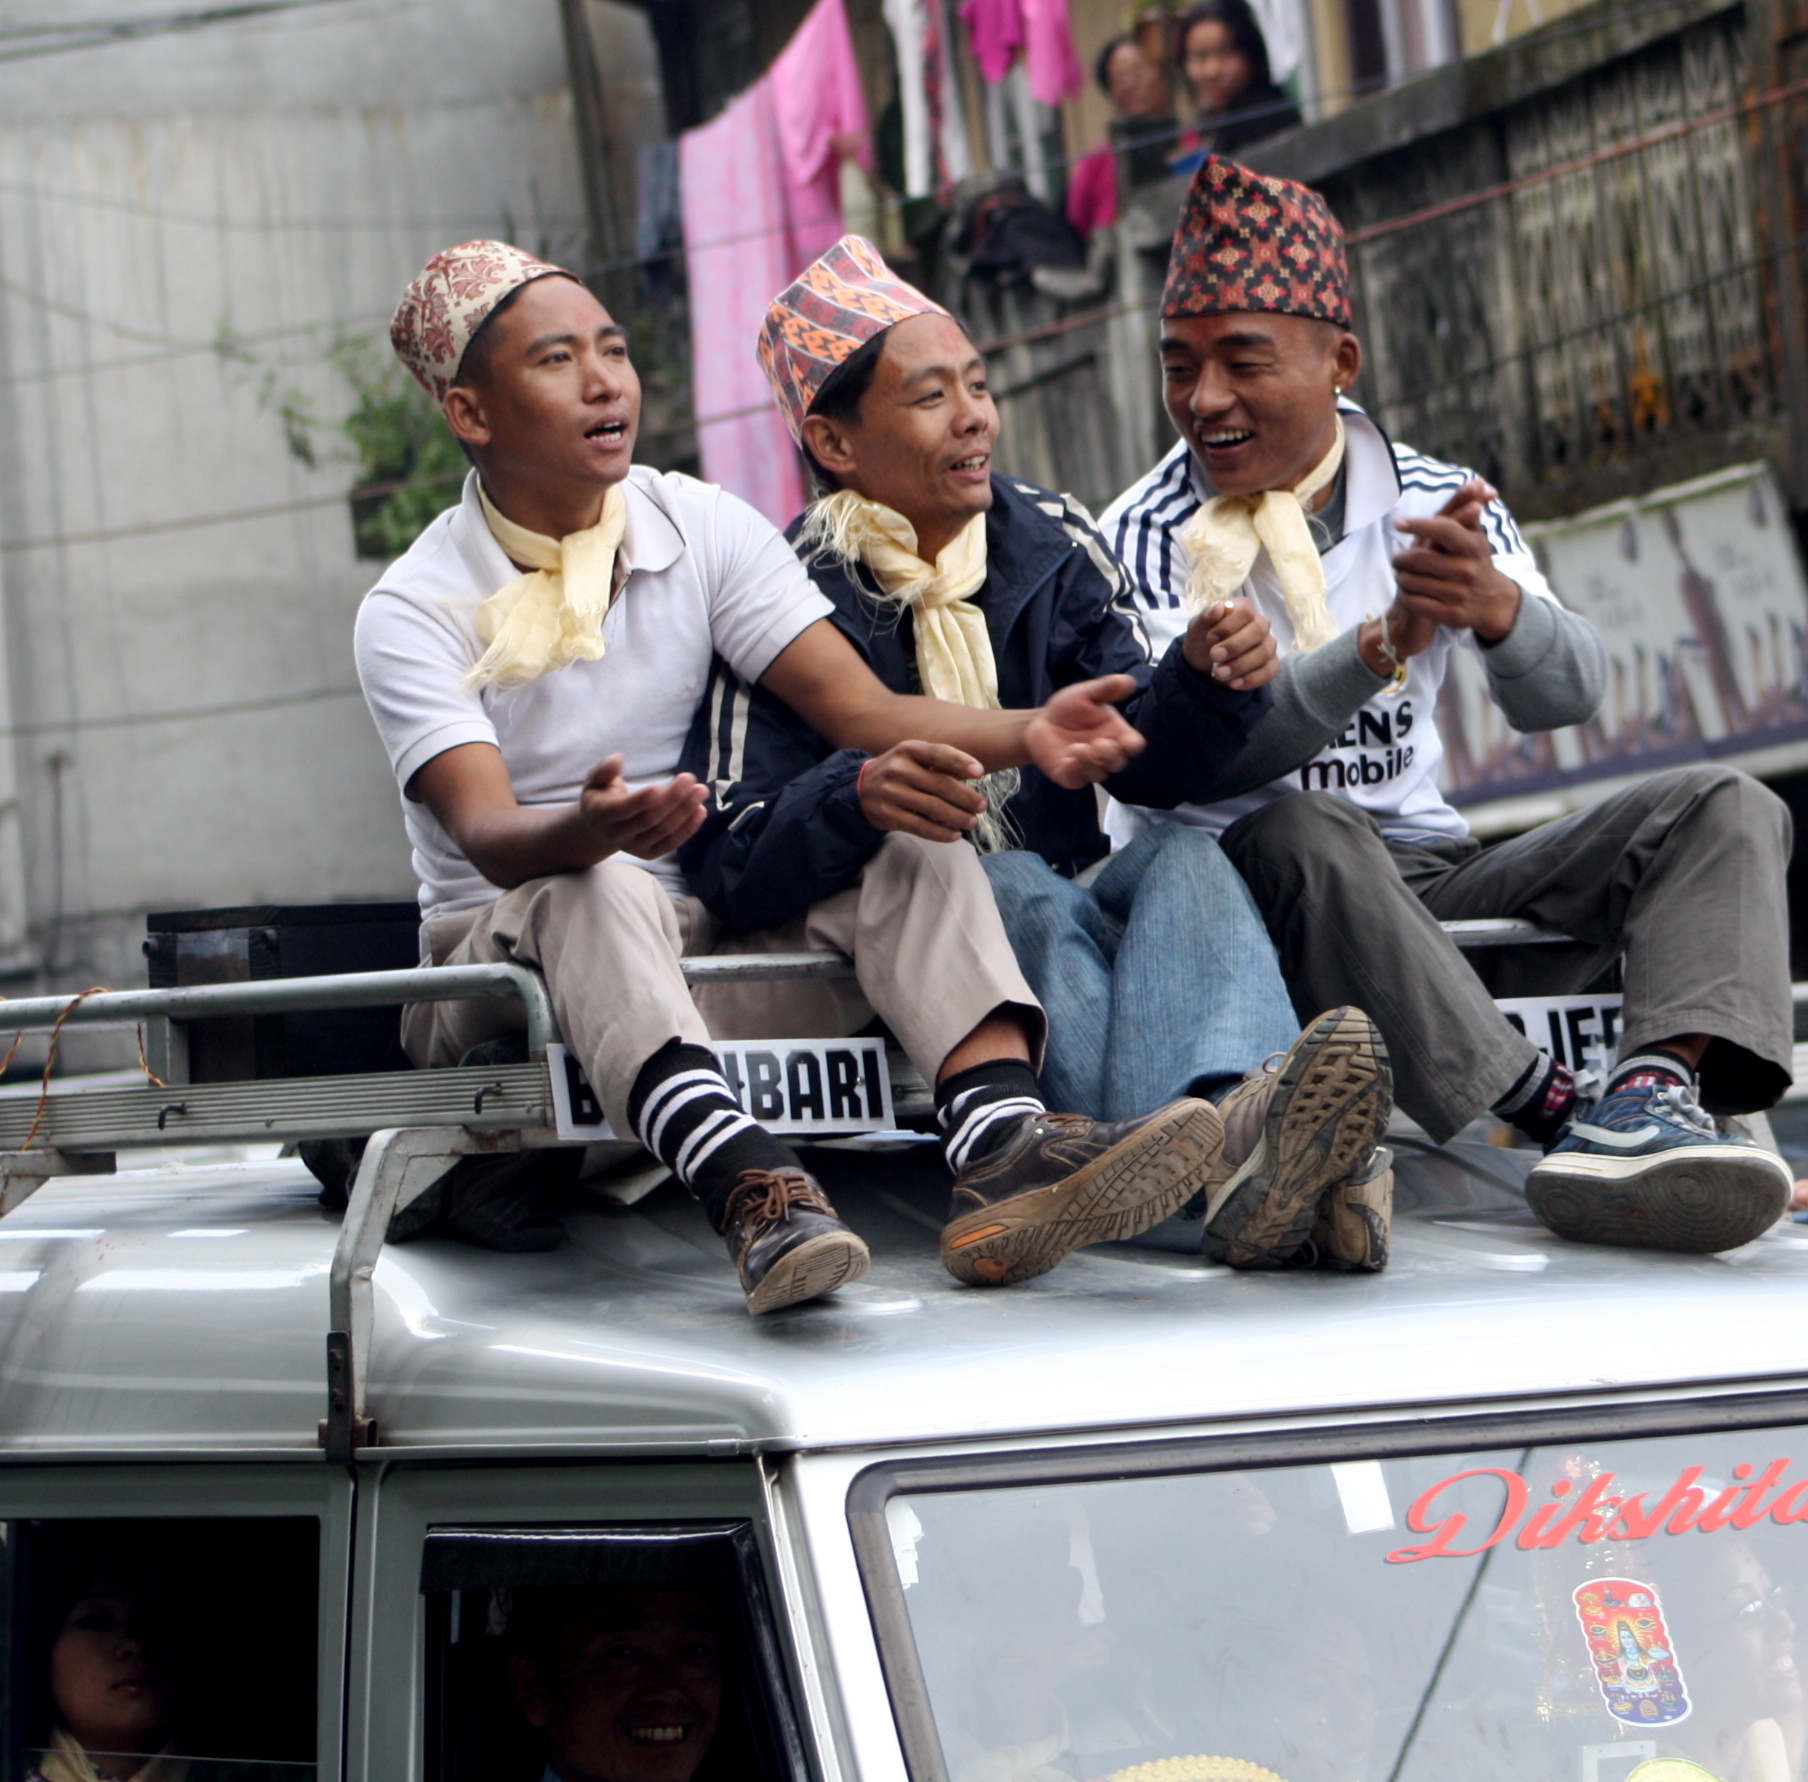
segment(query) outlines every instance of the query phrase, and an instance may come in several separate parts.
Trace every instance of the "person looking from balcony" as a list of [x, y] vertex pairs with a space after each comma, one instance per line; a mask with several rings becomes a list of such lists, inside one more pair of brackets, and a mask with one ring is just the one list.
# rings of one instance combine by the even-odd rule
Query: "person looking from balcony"
[[[729, 928], [774, 928], [814, 901], [839, 894], [897, 834], [982, 858], [1020, 962], [1051, 1013], [1045, 1079], [1060, 1104], [1111, 1123], [1133, 1122], [1176, 1097], [1212, 1097], [1221, 1105], [1227, 1138], [1198, 1183], [1205, 1248], [1218, 1260], [1270, 1267], [1301, 1252], [1331, 1186], [1368, 1172], [1390, 1108], [1385, 1062], [1360, 1011], [1336, 1009], [1300, 1033], [1260, 921], [1234, 872], [1204, 833], [1172, 827], [1108, 862], [1093, 788], [1061, 788], [1032, 766], [973, 788], [951, 752], [911, 748], [876, 758], [836, 746], [781, 700], [724, 673], [707, 756], [690, 760], [697, 775], [726, 790], [685, 855], [701, 897]], [[947, 311], [893, 275], [871, 243], [850, 235], [821, 257], [770, 306], [759, 349], [778, 403], [813, 470], [819, 493], [790, 535], [842, 634], [885, 684], [983, 705], [1052, 698], [1064, 686], [1129, 671], [1123, 710], [1148, 747], [1107, 781], [1125, 797], [1159, 805], [1208, 796], [1264, 715], [1273, 656], [1268, 627], [1245, 602], [1221, 602], [1183, 630], [1153, 669], [1125, 605], [1127, 581], [1081, 506], [993, 470], [998, 418], [974, 344]], [[1373, 1267], [1386, 1236], [1366, 1226], [1356, 1260]]]
[[1232, 155], [1259, 141], [1302, 124], [1301, 114], [1289, 94], [1272, 79], [1267, 41], [1248, 0], [1201, 0], [1182, 15], [1176, 34], [1178, 68], [1195, 109], [1193, 127], [1182, 143], [1188, 154], [1175, 170], [1191, 171], [1206, 154]]
[[[423, 949], [435, 965], [513, 960], [543, 972], [559, 1024], [617, 1134], [634, 1134], [700, 1199], [727, 1243], [754, 1314], [820, 1295], [864, 1273], [869, 1255], [789, 1148], [746, 1116], [723, 1075], [679, 961], [716, 941], [673, 856], [703, 820], [708, 791], [677, 764], [716, 659], [793, 706], [841, 746], [891, 760], [927, 754], [967, 778], [1035, 763], [1057, 784], [1078, 787], [1122, 766], [1142, 743], [1112, 703], [1134, 689], [1127, 677], [1065, 688], [1035, 711], [982, 710], [896, 694], [878, 682], [830, 620], [832, 611], [775, 529], [722, 489], [631, 465], [641, 394], [622, 328], [573, 274], [498, 242], [472, 242], [435, 256], [407, 292], [392, 324], [393, 347], [437, 403], [474, 464], [459, 505], [436, 518], [365, 599], [355, 627], [359, 677], [397, 778], [421, 887]], [[1078, 1244], [1178, 1206], [1220, 1136], [1216, 1111], [1187, 1101], [1103, 1135], [1088, 1121], [1045, 1144], [1036, 1073], [1046, 1018], [1016, 964], [978, 860], [899, 832], [810, 920], [810, 942], [852, 953], [861, 994], [839, 999], [846, 1034], [882, 1017], [936, 1091], [959, 1170], [1007, 1144], [1040, 1193], [989, 1218], [972, 1254], [1000, 1283], [1042, 1271]], [[497, 1034], [492, 1008], [441, 1002], [405, 1014], [403, 1042], [418, 1064], [449, 1064]], [[746, 1038], [805, 1033], [789, 984], [736, 988]]]
[[1121, 187], [1145, 184], [1166, 176], [1166, 160], [1178, 137], [1172, 97], [1162, 63], [1148, 56], [1135, 36], [1126, 34], [1112, 38], [1102, 49], [1095, 64], [1095, 79], [1114, 107], [1106, 143], [1073, 163], [1068, 182], [1066, 212], [1069, 221], [1084, 238], [1116, 222]]
[[[1227, 598], [1251, 601], [1270, 617], [1283, 655], [1274, 713], [1209, 805], [1111, 813], [1111, 834], [1122, 846], [1178, 822], [1217, 834], [1263, 910], [1297, 1008], [1354, 1000], [1373, 1011], [1389, 1051], [1401, 1106], [1440, 1144], [1489, 1109], [1546, 1150], [1528, 1179], [1533, 1210], [1569, 1239], [1709, 1253], [1753, 1239], [1783, 1213], [1792, 1185], [1782, 1160], [1708, 1117], [1769, 1108], [1789, 1085], [1793, 1035], [1784, 875], [1792, 835], [1787, 807], [1751, 777], [1719, 765], [1658, 772], [1584, 810], [1484, 850], [1438, 789], [1438, 698], [1454, 648], [1474, 650], [1495, 702], [1515, 729], [1534, 732], [1587, 721], [1602, 697], [1604, 652], [1591, 626], [1559, 605], [1496, 491], [1468, 471], [1394, 444], [1347, 394], [1363, 363], [1352, 321], [1342, 232], [1319, 193], [1213, 157], [1196, 174], [1173, 244], [1160, 324], [1164, 396], [1180, 443], [1106, 512], [1102, 528], [1135, 580], [1135, 598], [1156, 650]], [[1625, 992], [1620, 1060], [1591, 1109], [1569, 1071], [1505, 1019], [1441, 920], [1526, 918], [1574, 938], [1578, 947], [1527, 949], [1517, 993], [1577, 993], [1622, 958]]]

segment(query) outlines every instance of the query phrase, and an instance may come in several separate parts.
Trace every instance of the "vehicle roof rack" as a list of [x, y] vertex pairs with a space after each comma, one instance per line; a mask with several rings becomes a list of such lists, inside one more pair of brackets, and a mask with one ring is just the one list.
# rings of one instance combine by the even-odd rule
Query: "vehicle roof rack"
[[[331, 1268], [327, 1346], [327, 1412], [319, 1438], [329, 1461], [344, 1464], [379, 1440], [365, 1392], [375, 1305], [372, 1278], [391, 1220], [465, 1156], [506, 1154], [573, 1143], [557, 1135], [547, 1049], [560, 1038], [544, 979], [520, 964], [491, 963], [44, 997], [5, 1003], [0, 1025], [15, 1031], [57, 1031], [66, 1026], [142, 1026], [149, 1082], [143, 1087], [70, 1088], [0, 1101], [0, 1218], [52, 1178], [112, 1173], [118, 1149], [176, 1143], [254, 1142], [363, 1137], [368, 1139], [349, 1198]], [[194, 1021], [472, 999], [514, 999], [523, 1007], [528, 1057], [520, 1064], [196, 1083], [189, 1081], [186, 1025]], [[688, 957], [681, 966], [691, 984], [853, 977], [853, 962], [831, 951]], [[1563, 942], [1570, 938], [1522, 920], [1494, 919], [1443, 923], [1456, 945], [1467, 948]], [[926, 1100], [926, 1086], [906, 1075], [900, 1085]]]

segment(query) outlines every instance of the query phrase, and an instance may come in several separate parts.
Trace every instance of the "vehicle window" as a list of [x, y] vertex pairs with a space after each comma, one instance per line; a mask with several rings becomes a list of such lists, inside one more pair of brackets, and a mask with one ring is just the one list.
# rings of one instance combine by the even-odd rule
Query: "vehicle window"
[[421, 1582], [428, 1601], [428, 1776], [439, 1782], [799, 1782], [798, 1745], [754, 1541], [746, 1524], [653, 1528], [435, 1529], [428, 1535]]
[[[1808, 1600], [1808, 1465], [1798, 1433], [1774, 1430], [1029, 1487], [921, 1491], [891, 1496], [862, 1563], [896, 1568], [875, 1600], [901, 1602], [910, 1637], [888, 1636], [893, 1697], [919, 1782], [941, 1769], [950, 1782], [1607, 1782], [1801, 1782], [1808, 1715], [1794, 1606]], [[929, 1714], [912, 1709], [917, 1666]]]
[[313, 1782], [317, 1703], [318, 1525], [312, 1518], [17, 1521], [3, 1526], [10, 1602], [8, 1776], [30, 1782]]

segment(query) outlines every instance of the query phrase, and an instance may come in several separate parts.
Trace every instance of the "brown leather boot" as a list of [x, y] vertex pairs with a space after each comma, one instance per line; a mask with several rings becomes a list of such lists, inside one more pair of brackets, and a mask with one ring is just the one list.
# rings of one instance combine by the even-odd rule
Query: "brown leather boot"
[[871, 1264], [867, 1245], [839, 1219], [819, 1184], [803, 1170], [743, 1170], [724, 1208], [723, 1233], [736, 1264], [750, 1314], [757, 1315], [827, 1294], [863, 1276]]
[[1321, 1201], [1307, 1247], [1315, 1267], [1344, 1272], [1378, 1272], [1386, 1268], [1389, 1252], [1393, 1190], [1393, 1153], [1386, 1145], [1378, 1145], [1368, 1163], [1330, 1187]]
[[1079, 1115], [1045, 1114], [1026, 1119], [1013, 1137], [960, 1173], [954, 1185], [950, 1219], [941, 1234], [942, 1260], [954, 1277], [973, 1285], [1006, 1286], [1044, 1274], [1080, 1246], [1129, 1238], [1162, 1221], [1197, 1191], [1222, 1143], [1223, 1129], [1217, 1111], [1207, 1101], [1184, 1099], [1135, 1119], [1105, 1124]]
[[1333, 1185], [1366, 1167], [1392, 1113], [1391, 1081], [1383, 1040], [1362, 1010], [1344, 1006], [1316, 1017], [1287, 1053], [1249, 1074], [1218, 1106], [1226, 1127], [1222, 1155], [1208, 1182], [1202, 1253], [1210, 1259], [1243, 1268], [1274, 1268], [1292, 1260], [1311, 1235], [1322, 1198]]

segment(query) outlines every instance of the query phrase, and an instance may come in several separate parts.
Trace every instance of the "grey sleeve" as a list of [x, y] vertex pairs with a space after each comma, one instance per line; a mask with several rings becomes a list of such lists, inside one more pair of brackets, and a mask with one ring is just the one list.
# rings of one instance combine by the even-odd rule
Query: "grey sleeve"
[[1587, 722], [1599, 707], [1605, 684], [1605, 650], [1591, 622], [1546, 597], [1525, 593], [1512, 632], [1493, 646], [1477, 643], [1476, 654], [1488, 673], [1491, 695], [1515, 731], [1539, 732]]
[[1311, 760], [1346, 728], [1356, 713], [1388, 683], [1364, 664], [1357, 650], [1357, 628], [1352, 628], [1315, 652], [1285, 657], [1271, 686], [1274, 705], [1230, 771], [1219, 782], [1217, 800], [1229, 799], [1266, 786]]

